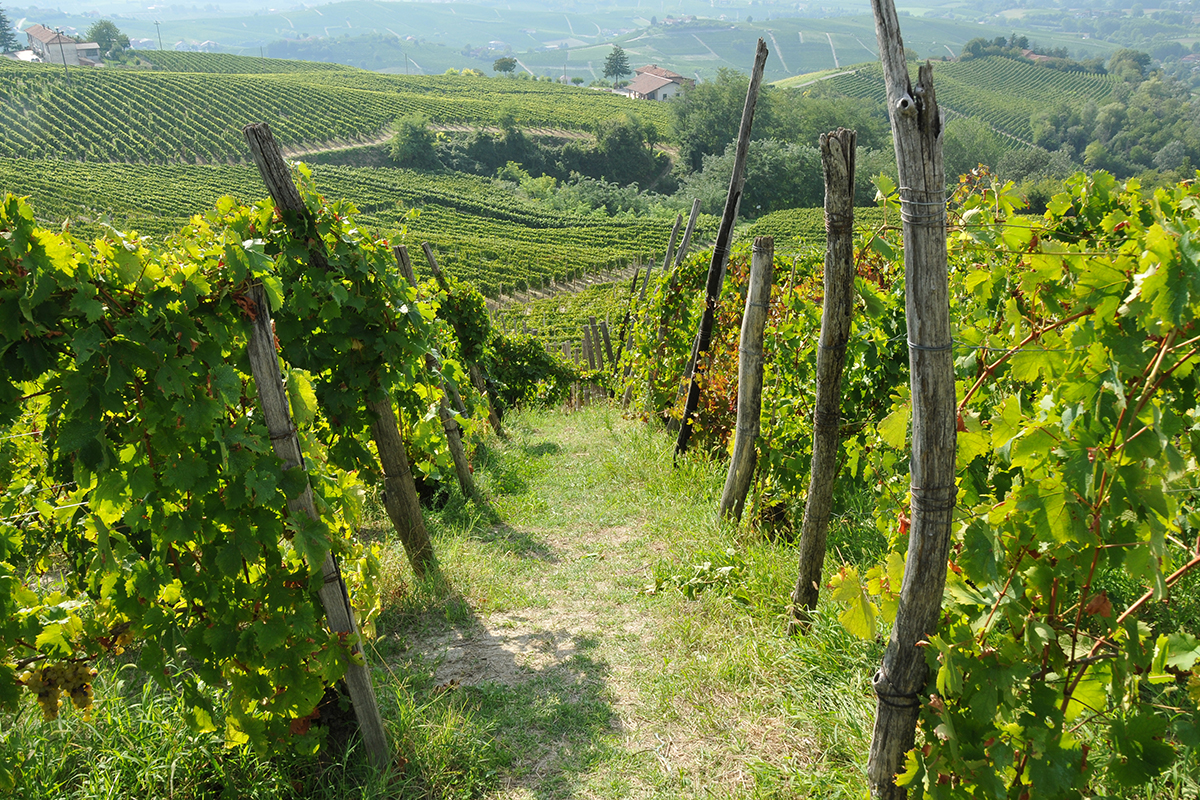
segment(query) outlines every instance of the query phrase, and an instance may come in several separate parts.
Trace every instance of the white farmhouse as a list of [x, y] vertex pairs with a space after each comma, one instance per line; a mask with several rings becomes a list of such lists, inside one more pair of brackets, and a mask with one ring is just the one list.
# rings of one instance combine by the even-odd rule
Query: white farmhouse
[[635, 69], [636, 77], [624, 88], [623, 93], [632, 98], [647, 100], [666, 100], [680, 93], [686, 87], [694, 85], [694, 81], [671, 71], [658, 67], [655, 63]]
[[25, 30], [30, 50], [42, 61], [51, 63], [78, 66], [96, 66], [100, 61], [100, 49], [98, 43], [78, 43], [73, 39], [39, 24], [36, 24]]

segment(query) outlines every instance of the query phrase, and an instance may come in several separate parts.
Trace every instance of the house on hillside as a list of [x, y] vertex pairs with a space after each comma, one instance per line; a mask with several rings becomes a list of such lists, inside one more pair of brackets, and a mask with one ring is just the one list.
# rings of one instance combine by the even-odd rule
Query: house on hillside
[[624, 88], [623, 93], [632, 98], [646, 100], [666, 100], [680, 93], [684, 87], [694, 86], [694, 81], [671, 71], [658, 67], [655, 63], [635, 69], [634, 79]]
[[100, 62], [100, 49], [98, 43], [79, 43], [68, 37], [37, 23], [25, 30], [30, 50], [42, 61], [51, 63], [78, 66], [97, 66]]

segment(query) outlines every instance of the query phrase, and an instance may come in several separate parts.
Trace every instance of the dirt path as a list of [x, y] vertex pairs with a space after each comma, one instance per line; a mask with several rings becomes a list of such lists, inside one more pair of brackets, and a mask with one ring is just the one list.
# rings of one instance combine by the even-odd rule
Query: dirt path
[[[465, 616], [416, 613], [397, 634], [392, 667], [431, 697], [456, 696], [489, 730], [509, 760], [498, 772], [497, 783], [482, 795], [490, 800], [759, 797], [765, 785], [784, 778], [798, 793], [771, 796], [813, 796], [799, 782], [824, 755], [825, 744], [796, 724], [797, 714], [826, 714], [821, 708], [796, 712], [776, 679], [767, 678], [796, 647], [770, 619], [761, 634], [744, 612], [717, 597], [689, 602], [679, 590], [647, 591], [667, 563], [689, 564], [696, 547], [729, 547], [715, 523], [716, 473], [687, 475], [671, 469], [668, 438], [648, 435], [642, 423], [624, 419], [618, 410], [603, 404], [577, 414], [544, 413], [512, 420], [511, 437], [477, 473], [493, 498], [498, 519], [467, 534], [437, 537], [436, 545]], [[853, 693], [866, 698], [868, 670]]]

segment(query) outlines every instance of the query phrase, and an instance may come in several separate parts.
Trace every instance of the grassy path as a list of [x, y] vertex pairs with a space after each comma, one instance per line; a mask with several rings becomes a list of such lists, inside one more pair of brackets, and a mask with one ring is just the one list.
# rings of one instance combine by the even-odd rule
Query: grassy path
[[[435, 796], [500, 798], [857, 797], [872, 712], [868, 677], [879, 657], [878, 645], [853, 640], [833, 621], [822, 619], [810, 638], [788, 640], [780, 623], [794, 570], [791, 546], [743, 539], [714, 518], [722, 474], [702, 461], [671, 469], [669, 441], [601, 406], [573, 415], [546, 412], [507, 419], [512, 438], [484, 454], [475, 474], [493, 499], [494, 515], [452, 504], [432, 520], [446, 583], [413, 587], [398, 550], [388, 545], [386, 571], [394, 577], [377, 647], [386, 715], [397, 720], [409, 778]], [[698, 575], [694, 600], [680, 588]]]

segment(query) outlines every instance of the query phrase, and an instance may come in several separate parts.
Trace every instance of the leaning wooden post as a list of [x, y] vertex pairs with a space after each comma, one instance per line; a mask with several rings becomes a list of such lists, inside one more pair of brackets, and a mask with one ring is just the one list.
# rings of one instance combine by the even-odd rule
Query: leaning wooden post
[[671, 265], [675, 249], [683, 219], [681, 214], [677, 214], [669, 239], [668, 245], [663, 262], [663, 270], [668, 269]]
[[[600, 320], [598, 324], [595, 317], [591, 315], [590, 322], [592, 328], [594, 341], [603, 345], [603, 351], [607, 365], [612, 366], [613, 362], [613, 355], [610, 338], [608, 332], [606, 320]], [[602, 364], [600, 369], [604, 369], [604, 364]]]
[[[249, 295], [255, 307], [254, 322], [247, 351], [265, 423], [276, 455], [282, 460], [284, 471], [298, 467], [306, 470], [297, 431], [292, 421], [279, 363], [269, 305], [262, 284], [254, 284]], [[366, 660], [361, 663], [349, 663], [344, 677], [370, 761], [377, 769], [387, 769], [391, 764], [391, 753]], [[350, 635], [355, 653], [363, 655], [362, 648], [346, 588], [334, 556], [328, 551], [321, 567], [323, 578], [318, 594], [331, 630]], [[288, 513], [296, 518], [303, 513], [313, 520], [319, 520], [310, 483], [306, 480], [304, 491], [287, 501]]]
[[[622, 397], [622, 407], [628, 407], [632, 397], [633, 386], [629, 379], [632, 373], [633, 359], [631, 357], [626, 359], [625, 365], [622, 374], [622, 381], [625, 387]], [[626, 315], [626, 321], [634, 324], [622, 326], [626, 332], [622, 336], [622, 347], [626, 353], [632, 353], [635, 321], [632, 317], [634, 307], [631, 302], [630, 310]], [[638, 292], [636, 308], [640, 310], [643, 306], [647, 292], [647, 286], [650, 280], [653, 267], [652, 261], [647, 267]]]
[[[503, 438], [504, 434], [499, 415], [491, 398], [488, 393], [486, 384], [482, 372], [477, 363], [470, 361], [468, 365], [468, 374], [477, 391], [487, 404], [490, 424], [496, 434]], [[444, 275], [437, 262], [429, 242], [423, 242], [422, 246], [423, 252], [435, 278], [445, 290], [447, 286]], [[464, 338], [459, 330], [456, 334], [460, 341]]]
[[921, 66], [915, 88], [910, 82], [899, 25], [893, 0], [872, 0], [898, 168], [906, 277], [906, 313], [912, 405], [911, 504], [909, 543], [897, 617], [881, 665], [872, 682], [879, 701], [867, 768], [871, 797], [895, 800], [906, 797], [906, 791], [895, 785], [894, 777], [903, 767], [906, 753], [914, 746], [915, 727], [927, 678], [926, 658], [917, 644], [935, 632], [945, 583], [955, 500], [956, 412], [948, 282], [942, 126], [934, 90], [931, 63]]
[[[394, 245], [393, 254], [402, 273], [413, 287], [417, 286], [415, 274], [406, 245]], [[456, 385], [450, 381], [444, 381], [444, 387], [448, 392], [455, 409], [463, 416], [469, 416], [470, 412], [465, 403]], [[437, 370], [440, 371], [440, 363]]]
[[764, 361], [763, 356], [763, 342], [773, 279], [773, 237], [757, 237], [753, 244], [749, 284], [739, 343], [739, 366], [737, 419], [734, 448], [719, 508], [722, 516], [741, 521], [746, 494], [750, 486], [757, 460], [756, 441], [760, 431]]
[[596, 354], [593, 345], [590, 330], [587, 326], [583, 326], [583, 331], [582, 350], [589, 369], [593, 371], [597, 369], [596, 362]]
[[627, 300], [627, 307], [622, 319], [617, 338], [618, 342], [617, 348], [614, 360], [614, 372], [617, 364], [621, 360], [625, 344], [625, 338], [632, 312], [634, 299], [641, 273], [641, 269], [639, 265], [635, 270], [633, 275]]
[[592, 351], [595, 358], [595, 368], [600, 371], [604, 371], [605, 362], [600, 335], [595, 316], [589, 316], [588, 329], [590, 332], [590, 342]]
[[[461, 427], [451, 410], [447, 399], [449, 382], [442, 376], [440, 381], [443, 394], [439, 402], [439, 415], [447, 441], [447, 446], [452, 458], [461, 493], [468, 499], [476, 499], [477, 493], [461, 434]], [[413, 270], [405, 247], [401, 245], [393, 246], [393, 254], [402, 273], [410, 284], [415, 288], [417, 284]], [[441, 376], [441, 363], [437, 356], [432, 353], [427, 353], [425, 359], [427, 371], [436, 376]]]
[[695, 356], [689, 378], [689, 388], [675, 449], [676, 457], [686, 452], [692, 429], [692, 418], [698, 406], [700, 393], [701, 361], [707, 354], [711, 341], [716, 309], [719, 299], [729, 252], [733, 227], [736, 219], [744, 185], [744, 176], [753, 118], [768, 51], [763, 40], [759, 38], [754, 67], [749, 84], [736, 146], [734, 166], [722, 219], [714, 249], [707, 280], [705, 304], [698, 329], [694, 348]]
[[675, 256], [674, 266], [677, 267], [681, 266], [686, 256], [693, 235], [696, 227], [701, 206], [700, 198], [694, 198], [690, 212], [688, 222], [685, 229], [682, 241], [679, 246]]
[[841, 384], [852, 315], [855, 274], [853, 244], [853, 200], [856, 148], [856, 132], [840, 128], [819, 138], [825, 183], [825, 216], [827, 246], [824, 269], [824, 295], [820, 336], [818, 345], [812, 457], [809, 485], [799, 543], [799, 568], [797, 581], [792, 597], [793, 619], [789, 624], [789, 632], [794, 632], [809, 621], [817, 604], [826, 549], [826, 539], [838, 462]]
[[[415, 574], [422, 576], [428, 571], [436, 569], [436, 561], [431, 543], [425, 527], [398, 424], [387, 390], [376, 381], [364, 399], [364, 405], [372, 416], [371, 428], [384, 475], [385, 489], [385, 508], [400, 537]], [[294, 183], [281, 151], [266, 123], [254, 123], [244, 127], [243, 132], [260, 173], [279, 211], [307, 219], [309, 214]], [[318, 240], [309, 250], [310, 263], [320, 269], [329, 269], [323, 244]]]

